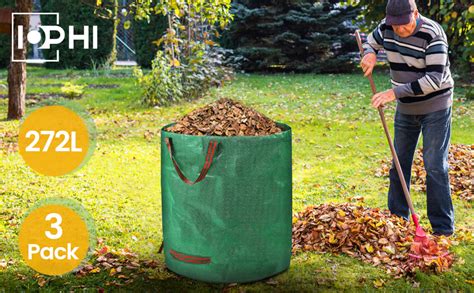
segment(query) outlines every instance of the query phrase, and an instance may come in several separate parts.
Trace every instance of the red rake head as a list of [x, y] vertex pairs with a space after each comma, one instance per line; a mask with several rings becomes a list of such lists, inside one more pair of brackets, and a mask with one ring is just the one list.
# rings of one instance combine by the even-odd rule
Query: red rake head
[[428, 238], [425, 232], [421, 226], [419, 224], [418, 217], [416, 214], [412, 214], [412, 218], [414, 222], [416, 228], [414, 240], [416, 242], [425, 242], [429, 239]]
[[435, 266], [436, 271], [442, 271], [448, 268], [452, 265], [453, 259], [448, 250], [448, 245], [439, 245], [437, 240], [431, 240], [419, 224], [417, 215], [412, 213], [412, 218], [416, 227], [415, 236], [410, 248], [410, 253], [408, 253], [410, 258], [409, 262], [412, 265], [425, 269], [429, 267]]
[[414, 240], [416, 242], [425, 242], [428, 238], [426, 234], [422, 228], [420, 227], [422, 226], [420, 226], [416, 227], [416, 228]]

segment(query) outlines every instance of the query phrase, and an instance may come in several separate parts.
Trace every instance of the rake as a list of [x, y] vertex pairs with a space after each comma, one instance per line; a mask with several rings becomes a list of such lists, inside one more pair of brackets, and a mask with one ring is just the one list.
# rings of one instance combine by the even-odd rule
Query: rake
[[[419, 218], [415, 211], [411, 198], [410, 193], [405, 180], [398, 157], [393, 144], [388, 127], [386, 122], [383, 105], [378, 108], [379, 114], [384, 130], [391, 152], [394, 164], [396, 168], [402, 187], [403, 191], [411, 213], [411, 217], [415, 225], [416, 229], [415, 233], [414, 242], [419, 243], [423, 245], [428, 245], [429, 240], [427, 235], [419, 223]], [[359, 31], [357, 30], [355, 34], [361, 55], [362, 56], [364, 51], [363, 50], [362, 43]], [[374, 81], [371, 73], [368, 77], [373, 94], [377, 93]]]

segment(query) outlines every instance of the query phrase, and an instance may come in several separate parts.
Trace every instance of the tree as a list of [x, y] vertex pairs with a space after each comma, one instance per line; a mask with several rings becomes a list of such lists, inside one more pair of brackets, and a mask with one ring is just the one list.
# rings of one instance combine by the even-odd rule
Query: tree
[[[66, 32], [65, 37], [62, 43], [54, 45], [49, 49], [43, 49], [42, 52], [45, 59], [55, 59], [57, 49], [60, 53], [60, 62], [48, 62], [44, 66], [48, 68], [62, 69], [67, 68], [84, 69], [88, 69], [106, 66], [113, 66], [116, 56], [115, 47], [117, 15], [116, 0], [104, 0], [105, 3], [110, 6], [111, 10], [107, 17], [101, 17], [102, 15], [96, 13], [95, 5], [89, 5], [80, 1], [68, 1], [66, 6], [64, 0], [41, 0], [41, 11], [59, 13], [60, 17], [59, 25]], [[87, 49], [79, 47], [73, 50], [68, 49], [69, 41], [69, 37], [68, 30], [69, 26], [74, 26], [75, 32], [82, 35], [84, 25], [89, 26], [89, 38], [92, 39], [92, 26], [97, 26], [99, 35], [99, 46], [95, 49], [91, 47]], [[51, 15], [41, 15], [41, 23], [44, 25], [56, 25], [56, 17]]]
[[139, 20], [150, 20], [151, 16], [162, 15], [166, 17], [167, 27], [166, 31], [162, 37], [156, 36], [155, 44], [161, 46], [162, 50], [158, 51], [151, 65], [151, 72], [145, 73], [137, 69], [135, 73], [144, 91], [144, 102], [152, 106], [161, 106], [184, 99], [196, 99], [203, 96], [211, 86], [219, 85], [225, 80], [229, 78], [229, 71], [221, 65], [221, 55], [212, 49], [217, 45], [213, 40], [218, 33], [218, 28], [222, 29], [233, 19], [230, 11], [231, 0], [192, 0], [180, 1], [172, 0], [166, 1], [136, 0], [130, 5], [129, 10]]
[[236, 50], [236, 55], [243, 56], [241, 68], [247, 71], [320, 72], [326, 73], [333, 72], [343, 72], [353, 70], [350, 53], [358, 50], [351, 34], [355, 29], [351, 22], [357, 15], [357, 9], [340, 5], [334, 1], [292, 0], [264, 0], [260, 1], [238, 0], [233, 3], [232, 13], [236, 16], [234, 21], [223, 35], [222, 46]]
[[168, 26], [168, 22], [166, 16], [160, 15], [154, 15], [150, 17], [150, 21], [142, 20], [134, 20], [132, 26], [134, 43], [135, 47], [136, 55], [136, 60], [139, 66], [146, 68], [150, 68], [152, 61], [155, 57], [157, 52], [161, 48], [154, 43], [158, 38], [158, 36], [162, 36], [166, 30]]
[[[166, 17], [167, 28], [163, 36], [157, 36], [153, 43], [161, 48], [156, 54], [151, 64], [151, 72], [144, 72], [138, 69], [134, 71], [139, 83], [143, 88], [144, 102], [152, 106], [163, 105], [183, 99], [197, 99], [206, 93], [210, 86], [218, 85], [229, 78], [228, 71], [222, 65], [220, 54], [211, 49], [217, 45], [213, 40], [218, 33], [218, 28], [222, 29], [233, 19], [230, 10], [231, 0], [163, 0], [159, 1], [149, 0], [133, 0], [128, 4], [117, 9], [124, 15], [132, 14], [137, 21], [143, 20], [150, 21], [153, 16], [160, 15]], [[81, 2], [91, 5], [90, 1], [94, 1], [95, 12], [112, 17], [118, 6], [109, 5], [106, 0], [81, 0]], [[125, 29], [130, 28], [132, 22], [128, 20], [123, 23]]]
[[[8, 107], [8, 119], [19, 119], [23, 117], [25, 113], [26, 85], [27, 72], [26, 71], [26, 63], [22, 62], [11, 62], [8, 69], [8, 96], [9, 100]], [[23, 35], [24, 39], [22, 43], [27, 44], [27, 35], [29, 27], [29, 15], [16, 15], [15, 19], [14, 36], [18, 35], [18, 26], [23, 25]], [[15, 6], [14, 12], [23, 12], [28, 13], [32, 11], [32, 0], [17, 0]], [[27, 55], [27, 45], [22, 50], [15, 47], [13, 49], [13, 55], [16, 60], [25, 60]]]
[[[165, 34], [158, 40], [158, 44], [163, 43], [165, 47], [165, 54], [171, 57], [171, 61], [174, 65], [179, 66], [181, 56], [187, 57], [192, 53], [195, 46], [208, 45], [214, 45], [212, 38], [217, 32], [218, 27], [223, 28], [227, 26], [233, 17], [230, 12], [231, 0], [189, 0], [185, 1], [169, 0], [162, 0], [155, 4], [152, 0], [136, 0], [132, 3], [131, 8], [137, 19], [149, 19], [152, 14], [160, 14], [165, 15], [168, 19], [168, 28]], [[100, 2], [103, 0], [96, 0]]]

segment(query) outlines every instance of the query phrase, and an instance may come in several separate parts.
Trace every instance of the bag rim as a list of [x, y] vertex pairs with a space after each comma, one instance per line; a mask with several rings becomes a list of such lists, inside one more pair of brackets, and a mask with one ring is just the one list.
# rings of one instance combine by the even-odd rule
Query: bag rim
[[251, 136], [247, 135], [239, 136], [226, 136], [210, 135], [206, 135], [202, 136], [185, 134], [178, 133], [167, 131], [166, 129], [171, 126], [176, 124], [176, 122], [174, 122], [166, 125], [161, 128], [161, 132], [164, 134], [169, 134], [175, 136], [192, 137], [201, 138], [206, 137], [210, 138], [227, 139], [231, 139], [240, 138], [244, 139], [265, 138], [269, 138], [281, 136], [288, 134], [286, 133], [291, 133], [291, 129], [292, 130], [290, 126], [284, 123], [276, 122], [277, 126], [281, 128], [283, 132], [268, 135], [258, 136]]

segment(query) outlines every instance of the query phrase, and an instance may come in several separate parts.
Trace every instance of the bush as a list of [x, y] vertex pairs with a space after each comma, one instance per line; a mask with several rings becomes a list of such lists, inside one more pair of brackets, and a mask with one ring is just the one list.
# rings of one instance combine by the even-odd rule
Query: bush
[[[61, 0], [42, 0], [42, 12], [58, 12], [60, 16], [60, 26], [65, 30], [66, 34], [65, 40], [61, 44], [53, 46], [51, 50], [43, 50], [44, 57], [47, 59], [55, 59], [57, 49], [60, 53], [60, 62], [50, 63], [46, 63], [46, 67], [53, 68], [67, 68], [88, 69], [107, 64], [114, 48], [114, 20], [101, 18], [94, 15], [94, 8], [87, 5], [80, 1], [68, 1], [67, 5]], [[82, 33], [84, 24], [90, 26], [90, 33], [92, 37], [92, 25], [98, 26], [98, 49], [93, 49], [90, 43], [90, 49], [83, 49], [81, 46], [71, 51], [68, 47], [68, 41], [67, 32], [70, 25], [74, 26], [76, 33]], [[44, 25], [55, 24], [55, 18], [50, 16], [41, 16], [41, 20]]]
[[71, 99], [80, 98], [84, 94], [84, 90], [85, 86], [83, 85], [77, 85], [70, 82], [66, 82], [62, 88], [61, 86], [61, 91], [64, 95], [66, 98]]
[[139, 85], [143, 88], [144, 103], [151, 106], [163, 105], [167, 105], [175, 101], [179, 101], [182, 97], [183, 92], [181, 82], [182, 74], [178, 68], [171, 66], [169, 59], [165, 57], [162, 51], [158, 51], [155, 58], [152, 62], [152, 68], [150, 72], [145, 75], [142, 70], [136, 68], [133, 74], [137, 77]]
[[5, 68], [9, 65], [11, 57], [11, 41], [10, 36], [4, 35], [0, 35], [0, 43], [2, 44], [0, 47], [0, 68]]
[[201, 98], [208, 92], [211, 87], [216, 86], [222, 86], [224, 82], [232, 79], [233, 71], [228, 67], [224, 66], [223, 59], [224, 59], [223, 52], [217, 47], [210, 48], [206, 51], [202, 48], [197, 47], [189, 59], [186, 65], [182, 66], [183, 78], [183, 86], [184, 98], [190, 100]]
[[211, 87], [216, 86], [221, 86], [227, 80], [231, 80], [233, 71], [229, 68], [222, 65], [223, 52], [217, 49], [213, 49], [206, 51], [197, 48], [184, 63], [176, 67], [172, 66], [171, 60], [165, 56], [162, 51], [158, 51], [156, 57], [152, 62], [152, 68], [150, 72], [145, 75], [141, 69], [135, 69], [134, 73], [138, 80], [139, 85], [143, 88], [144, 103], [151, 106], [165, 106], [183, 100], [192, 100], [200, 98], [206, 94]]
[[159, 39], [163, 34], [166, 30], [167, 26], [167, 20], [165, 16], [161, 15], [151, 15], [149, 24], [146, 20], [138, 20], [134, 21], [132, 28], [134, 33], [134, 40], [136, 55], [137, 62], [139, 66], [147, 68], [151, 68], [152, 61], [155, 57], [157, 52], [160, 47], [153, 43]]
[[217, 34], [217, 25], [223, 30], [232, 18], [230, 11], [231, 0], [218, 0], [214, 1], [159, 1], [157, 5], [151, 4], [143, 9], [137, 8], [135, 12], [137, 18], [147, 19], [151, 11], [157, 14], [161, 13], [167, 14], [168, 24], [165, 34], [157, 40], [157, 44], [163, 44], [162, 49], [158, 51], [156, 58], [152, 63], [151, 72], [145, 74], [139, 69], [134, 71], [144, 92], [144, 102], [152, 106], [162, 106], [185, 99], [190, 100], [199, 98], [206, 94], [210, 87], [222, 84], [230, 75], [232, 70], [224, 68], [222, 53], [213, 49], [216, 45], [214, 38]]
[[466, 99], [469, 100], [474, 100], [474, 87], [470, 86], [471, 87], [468, 87], [466, 94]]

